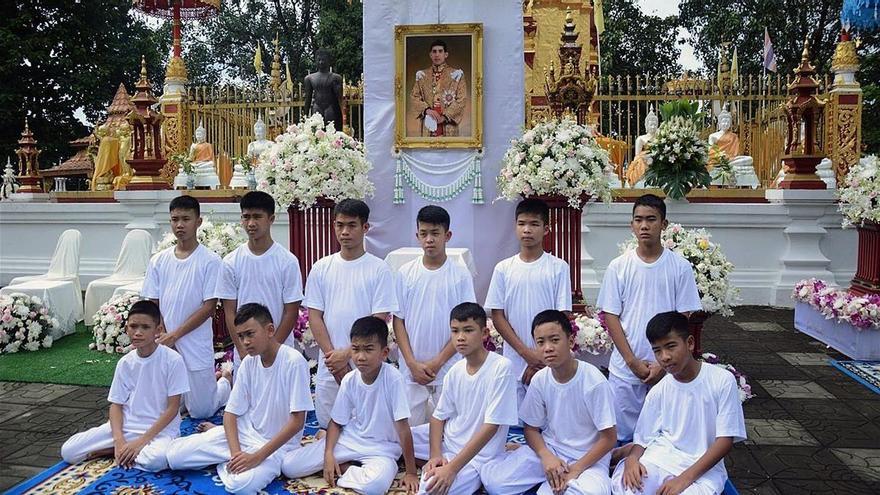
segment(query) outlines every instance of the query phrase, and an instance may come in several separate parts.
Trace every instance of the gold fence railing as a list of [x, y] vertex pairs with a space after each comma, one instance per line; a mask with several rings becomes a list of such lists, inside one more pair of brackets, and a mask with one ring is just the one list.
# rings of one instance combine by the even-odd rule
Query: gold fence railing
[[[787, 86], [792, 77], [777, 75], [765, 78], [743, 75], [721, 91], [715, 79], [686, 79], [661, 76], [603, 76], [598, 82], [595, 98], [600, 116], [599, 130], [603, 135], [626, 144], [625, 164], [633, 160], [635, 139], [645, 133], [644, 119], [652, 105], [659, 118], [659, 106], [664, 102], [684, 99], [699, 102], [702, 115], [702, 135], [704, 139], [717, 130], [716, 117], [724, 104], [728, 104], [732, 117], [732, 131], [738, 134], [740, 141], [740, 154], [752, 156], [755, 170], [765, 186], [774, 179], [780, 168], [787, 128], [785, 115], [781, 108], [788, 95]], [[831, 87], [831, 76], [826, 76], [820, 80], [819, 97], [826, 98]], [[818, 134], [821, 141], [825, 135], [823, 118]], [[619, 173], [624, 174], [621, 166]]]
[[[253, 129], [254, 124], [260, 116], [266, 124], [268, 138], [272, 139], [285, 131], [287, 127], [300, 121], [304, 113], [304, 94], [301, 84], [290, 91], [285, 86], [275, 91], [270, 89], [256, 90], [238, 88], [233, 86], [215, 87], [195, 87], [189, 89], [184, 105], [186, 109], [183, 143], [187, 149], [193, 141], [194, 131], [201, 122], [206, 131], [207, 141], [212, 143], [217, 154], [225, 153], [232, 157], [243, 156], [249, 143], [255, 140]], [[344, 130], [358, 140], [363, 140], [363, 86], [344, 84], [342, 108], [344, 116]]]

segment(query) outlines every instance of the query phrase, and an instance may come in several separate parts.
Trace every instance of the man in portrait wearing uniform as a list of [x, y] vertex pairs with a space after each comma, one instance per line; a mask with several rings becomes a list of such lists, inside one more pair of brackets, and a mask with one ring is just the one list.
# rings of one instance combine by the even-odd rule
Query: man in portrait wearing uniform
[[449, 54], [446, 42], [438, 39], [432, 42], [430, 49], [431, 67], [416, 72], [414, 86], [411, 93], [411, 105], [418, 113], [417, 117], [420, 121], [420, 135], [433, 137], [458, 136], [460, 126], [465, 116], [465, 105], [467, 97], [467, 88], [463, 70], [450, 67], [446, 63]]

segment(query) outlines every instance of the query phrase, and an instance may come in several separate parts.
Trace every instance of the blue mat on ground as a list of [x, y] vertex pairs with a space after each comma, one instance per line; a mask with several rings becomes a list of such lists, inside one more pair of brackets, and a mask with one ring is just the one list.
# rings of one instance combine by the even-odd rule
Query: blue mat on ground
[[829, 360], [830, 364], [862, 385], [877, 394], [880, 394], [880, 361], [847, 361]]
[[[167, 470], [159, 473], [150, 473], [135, 469], [125, 470], [115, 466], [111, 458], [100, 458], [73, 465], [60, 462], [34, 477], [8, 490], [6, 495], [45, 495], [61, 493], [70, 494], [76, 493], [94, 495], [138, 495], [201, 494], [224, 493], [223, 486], [214, 467], [202, 470], [176, 471]], [[328, 488], [319, 475], [299, 480], [290, 480], [280, 477], [267, 486], [264, 493], [271, 495], [278, 494], [353, 494], [350, 490]], [[319, 428], [314, 412], [309, 412], [304, 430], [304, 441], [311, 440]], [[196, 427], [201, 421], [184, 418], [181, 427], [181, 435], [186, 436], [196, 432]], [[522, 428], [512, 427], [507, 440], [517, 443], [524, 443]], [[222, 423], [222, 416], [218, 415], [209, 420], [218, 425]], [[393, 488], [389, 493], [406, 493]], [[119, 490], [127, 488], [136, 490]]]

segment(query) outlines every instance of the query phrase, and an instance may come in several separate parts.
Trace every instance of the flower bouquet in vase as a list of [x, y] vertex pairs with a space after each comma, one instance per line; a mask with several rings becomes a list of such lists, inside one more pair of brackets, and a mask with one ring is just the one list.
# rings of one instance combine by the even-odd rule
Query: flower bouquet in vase
[[880, 242], [880, 169], [880, 162], [875, 154], [861, 158], [861, 161], [850, 169], [838, 190], [839, 208], [843, 216], [843, 227], [854, 225], [858, 230], [858, 252], [856, 273], [849, 290], [856, 294], [880, 294]]
[[708, 159], [707, 143], [700, 138], [696, 124], [692, 118], [681, 116], [673, 116], [661, 124], [656, 135], [651, 141], [648, 151], [649, 165], [644, 177], [646, 185], [661, 188], [671, 200], [685, 200], [685, 196], [693, 189], [699, 187], [708, 187], [711, 181], [711, 177], [706, 167]]
[[[739, 290], [731, 283], [730, 278], [734, 265], [728, 260], [718, 244], [711, 241], [711, 234], [705, 229], [686, 229], [679, 224], [671, 223], [661, 232], [661, 241], [664, 247], [678, 253], [690, 262], [695, 276], [695, 280], [701, 300], [702, 310], [692, 313], [689, 319], [690, 330], [695, 339], [694, 357], [699, 357], [701, 353], [700, 338], [703, 324], [712, 315], [717, 313], [723, 316], [733, 316], [732, 308], [739, 300]], [[636, 248], [637, 240], [633, 237], [621, 245], [620, 253]]]
[[40, 298], [20, 293], [14, 293], [0, 296], [0, 354], [16, 353], [20, 351], [35, 351], [41, 348], [50, 348], [53, 343], [52, 332], [60, 327], [58, 320], [52, 316], [51, 311], [45, 306]]

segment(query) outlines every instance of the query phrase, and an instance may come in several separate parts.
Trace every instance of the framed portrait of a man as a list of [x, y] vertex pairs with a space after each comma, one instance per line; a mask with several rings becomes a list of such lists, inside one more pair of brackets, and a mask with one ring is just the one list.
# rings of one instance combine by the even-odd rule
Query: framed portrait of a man
[[395, 91], [396, 111], [396, 146], [402, 148], [482, 148], [482, 47], [483, 25], [478, 23], [462, 24], [400, 25], [395, 27], [396, 65]]

